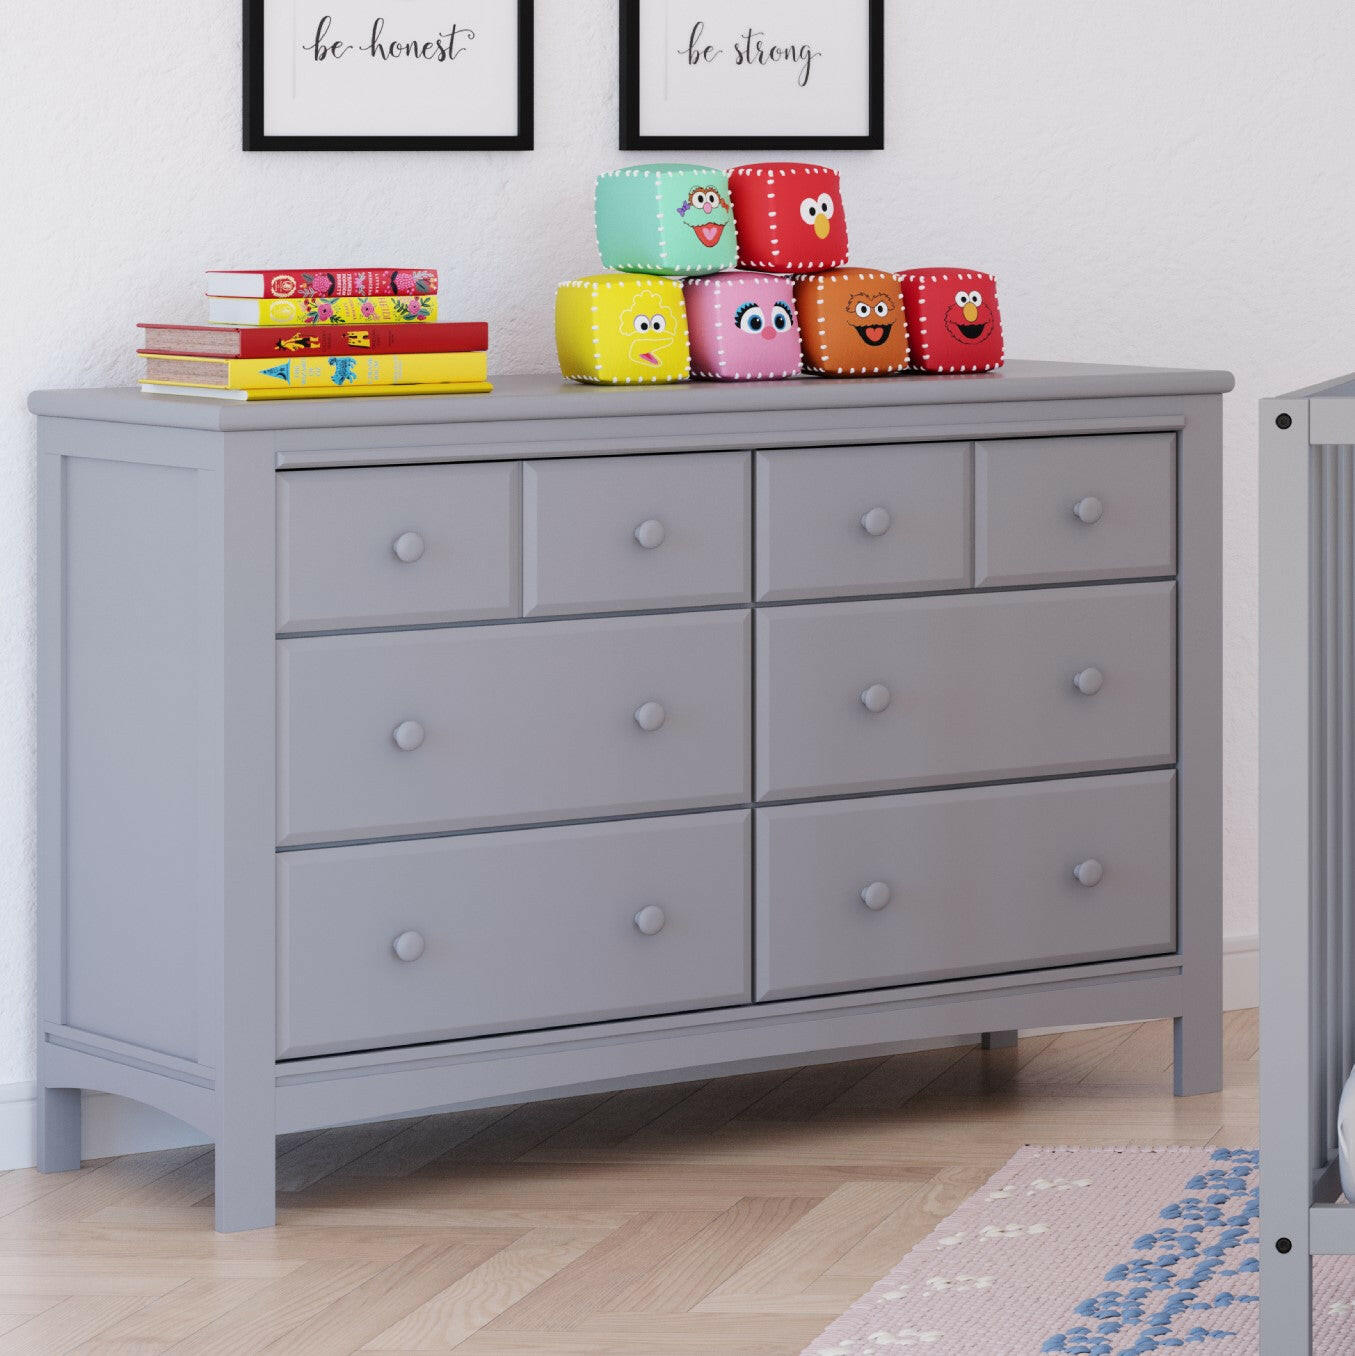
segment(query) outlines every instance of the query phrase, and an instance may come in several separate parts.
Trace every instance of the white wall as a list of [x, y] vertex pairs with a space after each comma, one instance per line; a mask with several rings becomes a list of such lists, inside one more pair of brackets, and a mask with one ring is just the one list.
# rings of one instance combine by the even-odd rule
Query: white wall
[[[1239, 389], [1226, 403], [1226, 920], [1231, 935], [1255, 932], [1255, 399], [1355, 366], [1355, 275], [1349, 129], [1355, 122], [1355, 31], [1337, 0], [1290, 6], [1256, 0], [945, 0], [890, 0], [888, 152], [839, 155], [856, 261], [866, 265], [973, 264], [999, 275], [1010, 348], [1016, 356], [1231, 367]], [[47, 0], [9, 27], [0, 75], [0, 304], [9, 318], [0, 413], [0, 1054], [0, 1086], [31, 1079], [33, 866], [32, 429], [23, 398], [30, 387], [130, 382], [135, 320], [200, 317], [200, 272], [210, 265], [406, 261], [441, 265], [448, 311], [492, 321], [494, 369], [550, 369], [554, 284], [597, 267], [591, 239], [591, 176], [621, 159], [615, 148], [615, 14], [614, 0], [538, 0], [538, 147], [531, 155], [244, 155], [238, 147], [239, 5], [144, 0], [98, 5]]]

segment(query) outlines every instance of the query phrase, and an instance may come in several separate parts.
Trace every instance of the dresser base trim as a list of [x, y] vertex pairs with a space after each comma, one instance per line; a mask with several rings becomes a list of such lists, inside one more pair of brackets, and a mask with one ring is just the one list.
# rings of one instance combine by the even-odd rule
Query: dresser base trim
[[[584, 1029], [580, 1032], [516, 1038], [521, 1044], [469, 1042], [280, 1064], [277, 1082], [277, 1112], [279, 1133], [342, 1123], [622, 1087], [677, 1081], [859, 1057], [880, 1047], [981, 1031], [1137, 1021], [1184, 1014], [1185, 983], [1179, 957], [1136, 972], [1033, 979], [985, 991], [959, 986], [925, 986], [905, 997], [858, 996], [865, 1001], [808, 1009], [802, 1004], [763, 1005], [743, 1016], [724, 1012]], [[934, 987], [962, 988], [947, 995], [926, 991]]]

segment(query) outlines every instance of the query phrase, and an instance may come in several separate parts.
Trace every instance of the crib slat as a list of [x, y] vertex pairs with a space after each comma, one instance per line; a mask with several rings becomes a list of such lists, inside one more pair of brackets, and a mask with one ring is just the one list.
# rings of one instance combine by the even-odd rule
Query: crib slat
[[1335, 744], [1339, 753], [1341, 768], [1337, 815], [1340, 837], [1340, 869], [1336, 915], [1336, 967], [1339, 977], [1335, 1039], [1331, 1056], [1342, 1087], [1352, 1065], [1352, 961], [1351, 950], [1352, 864], [1352, 766], [1355, 762], [1351, 748], [1352, 728], [1352, 637], [1355, 633], [1355, 623], [1352, 619], [1352, 570], [1355, 558], [1352, 548], [1352, 458], [1355, 452], [1349, 445], [1338, 448], [1336, 498], [1338, 529], [1335, 612], [1337, 617], [1339, 645], [1337, 660], [1339, 683]]

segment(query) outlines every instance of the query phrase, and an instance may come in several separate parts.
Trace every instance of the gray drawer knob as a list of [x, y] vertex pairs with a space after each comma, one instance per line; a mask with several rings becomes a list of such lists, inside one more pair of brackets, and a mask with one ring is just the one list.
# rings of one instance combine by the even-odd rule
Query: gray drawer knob
[[639, 524], [635, 529], [634, 534], [636, 540], [640, 546], [648, 550], [655, 549], [662, 545], [666, 538], [666, 529], [663, 523], [656, 519], [648, 519]]
[[1100, 691], [1104, 682], [1104, 676], [1100, 670], [1095, 667], [1089, 667], [1078, 672], [1073, 679], [1073, 684], [1078, 691], [1084, 695], [1090, 696], [1094, 695]]
[[860, 520], [861, 526], [867, 534], [873, 537], [880, 537], [888, 532], [892, 524], [891, 514], [884, 507], [874, 507], [863, 514]]
[[868, 687], [860, 693], [860, 700], [862, 704], [869, 712], [878, 714], [884, 711], [889, 706], [891, 699], [891, 694], [888, 688], [880, 684], [875, 684]]
[[415, 563], [424, 555], [426, 549], [425, 542], [421, 535], [416, 532], [405, 532], [396, 538], [392, 548], [397, 558], [404, 563]]
[[1089, 859], [1077, 865], [1073, 871], [1074, 877], [1080, 885], [1089, 888], [1095, 887], [1103, 879], [1104, 871], [1102, 863], [1095, 859]]
[[403, 751], [409, 752], [418, 749], [423, 743], [425, 739], [425, 729], [418, 721], [407, 720], [396, 726], [392, 734], [395, 744]]
[[652, 905], [641, 909], [634, 917], [634, 925], [640, 933], [646, 936], [653, 936], [659, 933], [665, 927], [666, 917], [664, 910], [660, 906]]
[[1104, 506], [1101, 500], [1094, 496], [1088, 496], [1081, 499], [1074, 505], [1073, 513], [1081, 522], [1087, 525], [1093, 525], [1100, 521], [1104, 512]]
[[867, 908], [876, 911], [882, 910], [891, 902], [892, 892], [889, 885], [881, 881], [874, 881], [860, 891], [860, 898]]
[[656, 701], [649, 701], [642, 704], [634, 713], [635, 722], [644, 732], [653, 732], [658, 730], [666, 723], [666, 711], [662, 704]]
[[402, 933], [395, 938], [392, 944], [392, 948], [397, 958], [404, 962], [415, 962], [425, 953], [425, 939], [421, 933], [410, 930]]

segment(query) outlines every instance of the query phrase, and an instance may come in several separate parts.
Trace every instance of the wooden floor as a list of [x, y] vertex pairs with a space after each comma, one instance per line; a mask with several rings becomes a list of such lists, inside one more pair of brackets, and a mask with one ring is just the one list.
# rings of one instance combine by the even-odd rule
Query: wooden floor
[[1178, 1101], [1171, 1096], [1169, 1022], [1023, 1039], [1015, 1049], [986, 1052], [969, 1047], [290, 1136], [279, 1142], [280, 1227], [223, 1237], [211, 1232], [212, 1152], [199, 1147], [88, 1163], [77, 1173], [45, 1177], [27, 1169], [0, 1175], [0, 1353], [261, 1353], [440, 1352], [588, 1356], [793, 1356], [1023, 1144], [1255, 1144], [1257, 1027], [1254, 1011], [1228, 1015], [1223, 1093]]

